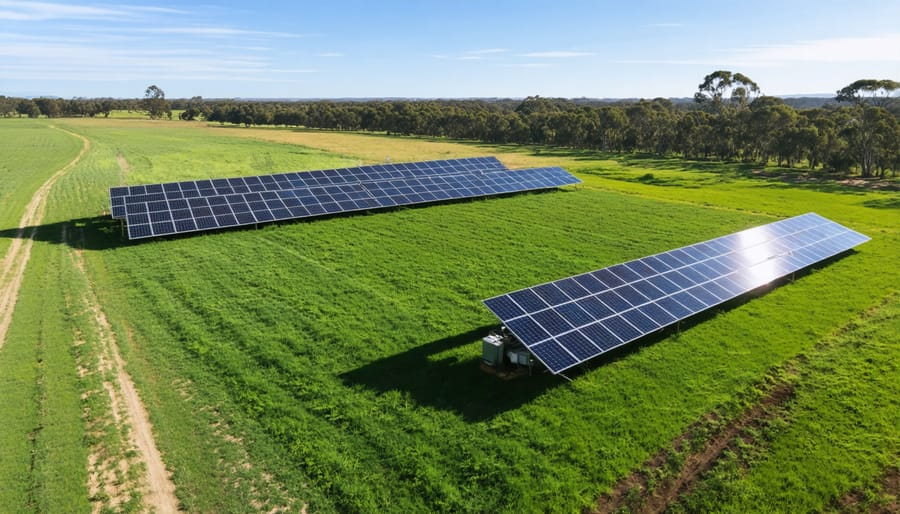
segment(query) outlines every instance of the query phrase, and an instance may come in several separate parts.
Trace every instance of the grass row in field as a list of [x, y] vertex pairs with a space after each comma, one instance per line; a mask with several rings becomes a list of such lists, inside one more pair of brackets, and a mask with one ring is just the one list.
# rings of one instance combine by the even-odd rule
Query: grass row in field
[[89, 511], [86, 492], [86, 455], [79, 384], [73, 351], [73, 333], [70, 325], [72, 313], [65, 297], [79, 286], [63, 247], [45, 243], [36, 243], [32, 250], [28, 273], [21, 290], [13, 321], [0, 355], [0, 388], [3, 392], [3, 400], [0, 404], [0, 445], [3, 458], [0, 464], [0, 504], [17, 511], [56, 512]]
[[[214, 396], [204, 396], [199, 406], [191, 404], [189, 409], [165, 413], [182, 421], [175, 423], [161, 415], [157, 406], [162, 400], [171, 406], [185, 406], [179, 381], [174, 384], [149, 384], [134, 376], [156, 431], [172, 434], [172, 441], [190, 448], [186, 460], [179, 460], [177, 455], [166, 454], [164, 459], [174, 472], [176, 483], [182, 478], [191, 485], [177, 490], [182, 506], [189, 510], [233, 512], [240, 511], [248, 505], [266, 506], [291, 505], [300, 501], [289, 497], [278, 486], [266, 482], [268, 470], [259, 465], [249, 466], [246, 453], [234, 434], [226, 430], [224, 419], [217, 414], [217, 401]], [[83, 160], [76, 171], [62, 178], [52, 193], [46, 226], [56, 228], [67, 226], [72, 235], [70, 244], [81, 244], [81, 234], [88, 231], [93, 239], [84, 241], [89, 249], [100, 239], [99, 247], [111, 253], [122, 242], [117, 224], [96, 215], [106, 209], [107, 185], [117, 183], [121, 178], [118, 155], [139, 156], [144, 154], [122, 149], [134, 139], [140, 139], [144, 149], [165, 149], [166, 156], [189, 151], [193, 144], [187, 133], [181, 143], [166, 132], [158, 133], [154, 124], [147, 124], [143, 132], [120, 134], [121, 126], [105, 124], [95, 131], [86, 130], [77, 123], [69, 129], [85, 133], [93, 142], [92, 151]], [[292, 166], [303, 166], [305, 156], [314, 162], [335, 165], [346, 161], [340, 157], [278, 145], [269, 146], [282, 153], [278, 158]], [[266, 145], [253, 147], [241, 146], [239, 140], [231, 150], [230, 165], [218, 164], [215, 173], [233, 174], [242, 167], [234, 158], [244, 149], [247, 159], [251, 159], [255, 149], [265, 151]], [[200, 163], [210, 156], [210, 152], [228, 152], [229, 141], [221, 140], [203, 144], [201, 139], [196, 147]], [[125, 362], [140, 361], [140, 356], [129, 352], [129, 331], [120, 324], [115, 324]], [[179, 164], [171, 164], [171, 178], [192, 178], [184, 175], [196, 167], [185, 168]], [[116, 434], [107, 434], [101, 443], [111, 450], [119, 443]], [[103, 254], [89, 250], [84, 254], [89, 262]], [[92, 434], [88, 442], [95, 445], [97, 435]], [[296, 489], [303, 489], [302, 480], [297, 478]], [[112, 290], [120, 290], [121, 284], [112, 284]], [[91, 274], [101, 273], [102, 269], [94, 269]], [[176, 432], [166, 432], [173, 426]]]
[[[586, 373], [571, 387], [543, 379], [504, 386], [477, 371], [479, 328], [495, 323], [479, 304], [482, 297], [669, 248], [755, 224], [748, 216], [667, 205], [665, 218], [653, 218], [659, 203], [582, 190], [334, 219], [121, 248], [107, 255], [106, 263], [133, 295], [120, 303], [140, 310], [127, 317], [141, 334], [150, 333], [141, 318], [158, 319], [169, 329], [150, 336], [155, 369], [179, 369], [192, 378], [196, 366], [219, 378], [247, 423], [260, 419], [253, 437], [283, 450], [340, 509], [496, 509], [575, 508], [590, 502], [592, 495], [677, 434], [683, 427], [785, 358], [805, 349], [838, 319], [846, 320], [872, 297], [869, 283], [848, 296], [845, 292], [869, 263], [862, 253], [767, 295], [765, 302], [751, 302], [660, 343]], [[814, 290], [822, 306], [806, 305]], [[532, 224], [535, 212], [547, 213]]]
[[[736, 384], [750, 382], [771, 365], [810, 344], [810, 335], [826, 333], [835, 316], [846, 320], [869, 293], [845, 299], [843, 309], [820, 311], [809, 328], [805, 309], [796, 307], [791, 318], [774, 316], [804, 297], [792, 295], [760, 314], [744, 306], [735, 328], [733, 320], [695, 327], [693, 343], [656, 363], [637, 362], [653, 371], [629, 369], [619, 383], [581, 377], [578, 385], [591, 391], [585, 404], [569, 388], [548, 387], [546, 382], [500, 390], [475, 370], [478, 353], [476, 328], [492, 322], [477, 302], [491, 294], [685, 244], [754, 223], [722, 225], [728, 213], [644, 201], [623, 199], [620, 195], [579, 191], [410, 210], [200, 237], [114, 250], [131, 263], [118, 280], [131, 279], [144, 308], [172, 329], [150, 340], [174, 340], [173, 354], [188, 376], [209, 374], [225, 382], [221, 393], [237, 406], [236, 421], [275, 451], [287, 450], [299, 469], [341, 508], [428, 508], [575, 507], [679, 431], [686, 422], [728, 397]], [[773, 333], [759, 330], [757, 316], [785, 325]], [[806, 278], [819, 289], [828, 281], [815, 275]], [[220, 257], [206, 249], [212, 244], [229, 252]], [[593, 373], [613, 373], [618, 361]], [[146, 333], [141, 316], [128, 316]], [[672, 371], [672, 361], [693, 364]], [[156, 347], [148, 358], [164, 359]], [[670, 404], [673, 395], [687, 405]], [[660, 351], [654, 345], [638, 353]], [[156, 369], [174, 365], [163, 360]]]
[[[275, 505], [309, 502], [312, 510], [463, 510], [578, 510], [705, 414], [733, 398], [786, 359], [805, 351], [892, 289], [900, 271], [884, 264], [896, 257], [897, 230], [862, 198], [811, 192], [793, 196], [740, 181], [702, 186], [708, 195], [628, 181], [587, 177], [587, 188], [342, 217], [130, 245], [121, 240], [115, 225], [97, 217], [108, 185], [121, 182], [116, 153], [129, 160], [128, 182], [193, 178], [220, 150], [233, 158], [205, 176], [247, 173], [257, 150], [269, 152], [273, 162], [300, 169], [305, 159], [345, 160], [287, 145], [235, 139], [244, 130], [170, 127], [161, 123], [80, 121], [70, 127], [91, 136], [96, 150], [58, 187], [50, 223], [83, 220], [92, 279], [116, 329], [128, 366], [146, 403], [183, 506], [194, 511], [236, 511], [261, 498]], [[781, 215], [803, 213], [811, 203], [827, 207], [838, 222], [858, 221], [877, 238], [850, 255], [760, 298], [706, 317], [703, 322], [599, 361], [570, 384], [545, 375], [507, 384], [479, 372], [480, 338], [497, 321], [480, 305], [481, 298], [720, 235], [772, 220], [752, 210]], [[428, 141], [415, 144], [414, 160], [494, 153], [485, 147], [450, 145], [434, 152]], [[354, 161], [385, 152], [385, 144], [404, 147], [410, 140], [369, 137], [374, 142], [342, 153]], [[592, 165], [573, 156], [513, 154], [501, 156], [526, 161]], [[251, 465], [241, 466], [245, 450]], [[881, 430], [873, 438], [891, 437]]]
[[[61, 131], [48, 129], [47, 122], [24, 119], [0, 119], [0, 231], [7, 232], [12, 231], [17, 227], [25, 208], [35, 191], [57, 170], [63, 167], [77, 155], [81, 147], [81, 141]], [[9, 238], [0, 238], [0, 255], [4, 255], [9, 242]]]
[[897, 466], [900, 453], [900, 368], [897, 363], [897, 335], [900, 331], [900, 298], [895, 294], [868, 314], [805, 355], [799, 364], [800, 374], [793, 382], [795, 394], [786, 417], [759, 434], [756, 442], [727, 455], [700, 482], [692, 493], [671, 507], [673, 512], [690, 512], [716, 510], [748, 512], [819, 512], [833, 509], [848, 492], [855, 490], [873, 491], [858, 507], [860, 511], [877, 508], [884, 499], [879, 496], [880, 480], [885, 469]]
[[295, 145], [288, 146], [278, 143], [265, 143], [221, 134], [211, 135], [195, 126], [181, 122], [110, 120], [99, 123], [94, 120], [65, 120], [65, 126], [84, 133], [99, 144], [108, 147], [106, 167], [121, 170], [116, 184], [134, 184], [273, 173], [289, 171], [355, 166], [360, 160]]

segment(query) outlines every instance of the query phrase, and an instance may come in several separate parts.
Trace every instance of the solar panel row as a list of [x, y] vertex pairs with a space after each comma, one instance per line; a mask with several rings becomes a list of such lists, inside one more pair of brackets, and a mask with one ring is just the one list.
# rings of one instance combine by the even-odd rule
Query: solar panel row
[[110, 205], [113, 218], [125, 218], [127, 204], [269, 191], [279, 191], [307, 187], [358, 183], [362, 182], [456, 174], [478, 174], [488, 171], [508, 169], [494, 157], [477, 157], [473, 158], [376, 165], [350, 168], [322, 170], [220, 179], [195, 180], [157, 184], [114, 187], [110, 189]]
[[868, 237], [813, 213], [809, 213], [700, 243], [487, 299], [483, 302], [521, 342], [554, 374], [665, 327], [865, 242]]
[[125, 218], [130, 239], [136, 239], [345, 212], [549, 188], [580, 182], [562, 168], [537, 168], [513, 171], [507, 169], [493, 156], [469, 159], [386, 165], [262, 176], [122, 187], [110, 189], [113, 218]]

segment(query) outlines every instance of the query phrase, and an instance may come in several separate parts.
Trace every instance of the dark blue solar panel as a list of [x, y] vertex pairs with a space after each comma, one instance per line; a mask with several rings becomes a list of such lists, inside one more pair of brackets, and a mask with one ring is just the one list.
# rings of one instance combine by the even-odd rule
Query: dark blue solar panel
[[556, 286], [561, 290], [569, 297], [575, 299], [584, 297], [589, 295], [591, 293], [580, 285], [573, 279], [564, 279], [557, 282]]
[[643, 334], [647, 334], [660, 328], [660, 325], [656, 324], [654, 321], [637, 309], [622, 312], [621, 316], [628, 321], [631, 325], [635, 327]]
[[589, 339], [577, 331], [573, 331], [562, 335], [556, 338], [559, 345], [581, 361], [589, 358], [597, 354], [600, 348], [592, 343]]
[[510, 298], [527, 312], [535, 312], [546, 308], [548, 305], [542, 301], [538, 295], [533, 290], [522, 290], [509, 294]]
[[603, 351], [609, 350], [623, 344], [623, 341], [613, 332], [604, 326], [600, 322], [596, 322], [580, 329], [579, 332], [591, 341]]
[[[145, 209], [148, 202], [183, 201], [184, 197], [207, 206], [247, 203], [257, 215], [252, 223], [413, 204], [554, 187], [580, 182], [562, 168], [539, 168], [510, 171], [494, 158], [471, 159], [441, 161], [437, 164], [425, 162], [412, 165], [391, 165], [229, 179], [202, 180], [160, 185], [158, 193], [149, 194], [147, 186], [127, 188], [142, 193], [123, 196], [123, 188], [116, 188], [110, 201], [114, 217], [125, 217], [133, 204]], [[208, 212], [194, 212], [195, 217], [223, 216], [223, 210]], [[246, 216], [237, 218], [240, 224], [247, 224]]]
[[573, 355], [568, 352], [555, 341], [548, 341], [534, 346], [529, 350], [543, 362], [549, 366], [557, 367], [562, 369], [566, 369], [579, 362]]
[[620, 312], [629, 309], [632, 305], [612, 290], [599, 293], [595, 297], [615, 312]]
[[550, 284], [545, 284], [537, 286], [532, 289], [541, 299], [549, 305], [554, 305], [568, 301], [570, 298], [552, 283]]
[[636, 309], [649, 318], [661, 327], [666, 326], [677, 321], [677, 318], [661, 307], [654, 303], [648, 303]]
[[615, 289], [615, 292], [632, 306], [637, 306], [650, 301], [631, 285], [626, 285]]
[[532, 346], [547, 339], [550, 335], [533, 320], [527, 316], [511, 320], [507, 326], [508, 329], [514, 332], [519, 339], [528, 346]]
[[582, 309], [592, 315], [594, 320], [602, 319], [615, 313], [616, 311], [599, 300], [596, 296], [592, 296], [574, 302]]
[[657, 276], [651, 277], [646, 281], [667, 295], [672, 294], [680, 290], [682, 288], [661, 274]]
[[[648, 280], [636, 282], [630, 286], [637, 290], [641, 295], [649, 300], [653, 300], [666, 295], [667, 294], [656, 287]], [[655, 278], [662, 278], [660, 277], [652, 277]]]
[[[596, 317], [587, 312], [576, 303], [574, 302], [569, 302], [555, 307], [555, 311], [573, 327], [577, 327], [585, 325], [595, 320]], [[506, 297], [497, 297], [501, 299]]]
[[568, 323], [558, 314], [552, 310], [545, 310], [533, 314], [532, 319], [551, 334], [557, 334], [565, 332], [574, 328]]
[[[719, 238], [485, 300], [485, 304], [554, 374], [643, 335], [663, 328], [821, 260], [843, 252], [869, 239], [865, 236], [815, 214], [810, 213]], [[522, 300], [515, 309], [503, 308], [516, 297]], [[534, 344], [541, 345], [541, 352], [534, 351]]]
[[659, 306], [669, 313], [677, 320], [686, 318], [692, 315], [696, 312], [691, 310], [678, 302], [674, 297], [664, 297], [654, 303]]
[[504, 318], [514, 318], [523, 315], [525, 311], [515, 304], [509, 296], [500, 296], [485, 301], [486, 303], [493, 312], [503, 313]]
[[599, 281], [604, 285], [606, 289], [617, 287], [626, 283], [620, 278], [614, 274], [608, 269], [602, 269], [596, 271], [592, 273], [592, 276]]
[[616, 335], [620, 339], [624, 342], [627, 342], [635, 339], [641, 336], [641, 332], [625, 319], [619, 316], [614, 316], [601, 321], [600, 325]]
[[584, 288], [591, 293], [596, 293], [603, 290], [607, 288], [607, 287], [591, 274], [584, 274], [573, 277], [572, 279]]
[[687, 292], [699, 300], [707, 307], [711, 307], [721, 303], [721, 300], [708, 290], [701, 286], [696, 286], [687, 290]]

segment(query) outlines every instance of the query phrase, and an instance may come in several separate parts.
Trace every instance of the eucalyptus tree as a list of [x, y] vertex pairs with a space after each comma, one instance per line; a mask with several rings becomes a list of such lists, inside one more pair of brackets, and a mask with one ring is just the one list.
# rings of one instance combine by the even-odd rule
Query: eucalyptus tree
[[895, 100], [891, 94], [900, 88], [900, 83], [890, 80], [861, 79], [854, 82], [838, 91], [835, 99], [840, 102], [853, 102], [852, 114], [842, 132], [850, 144], [850, 152], [854, 157], [863, 177], [872, 177], [878, 169], [880, 175], [884, 174], [885, 167], [891, 167], [896, 160], [896, 149], [900, 144], [900, 132], [897, 128], [897, 118], [883, 107]]
[[151, 119], [158, 119], [165, 116], [171, 118], [171, 110], [169, 102], [165, 98], [165, 94], [162, 89], [155, 85], [151, 85], [145, 90], [145, 94], [140, 106], [145, 110]]
[[900, 82], [887, 79], [880, 80], [872, 79], [862, 79], [856, 81], [845, 87], [837, 91], [835, 99], [839, 102], [851, 102], [855, 104], [863, 104], [881, 107], [885, 107], [898, 99], [892, 95], [895, 91], [900, 90]]
[[742, 108], [748, 106], [761, 92], [757, 84], [750, 78], [742, 74], [724, 70], [718, 70], [704, 77], [704, 81], [698, 85], [698, 90], [694, 96], [695, 102], [715, 112], [719, 112], [730, 108]]
[[762, 93], [757, 83], [745, 75], [725, 70], [717, 70], [705, 77], [694, 96], [694, 100], [701, 108], [715, 115], [712, 121], [714, 129], [712, 132], [714, 152], [722, 159], [729, 159], [737, 157], [740, 143], [745, 131], [744, 122], [748, 106]]

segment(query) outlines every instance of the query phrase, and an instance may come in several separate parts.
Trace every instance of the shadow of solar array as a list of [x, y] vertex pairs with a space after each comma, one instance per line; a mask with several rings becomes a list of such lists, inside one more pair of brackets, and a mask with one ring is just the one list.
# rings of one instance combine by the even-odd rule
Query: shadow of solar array
[[551, 188], [581, 182], [562, 168], [554, 167], [509, 170], [493, 156], [472, 158], [391, 164], [257, 176], [117, 187], [110, 188], [111, 217], [126, 220], [129, 239], [136, 239], [348, 212]]
[[857, 246], [870, 238], [813, 213], [801, 215], [681, 248], [487, 299], [483, 302], [501, 321], [552, 373], [556, 374], [608, 351], [668, 326]]

